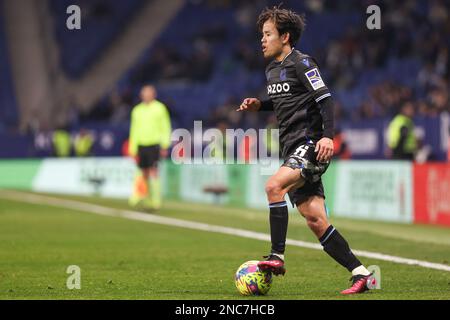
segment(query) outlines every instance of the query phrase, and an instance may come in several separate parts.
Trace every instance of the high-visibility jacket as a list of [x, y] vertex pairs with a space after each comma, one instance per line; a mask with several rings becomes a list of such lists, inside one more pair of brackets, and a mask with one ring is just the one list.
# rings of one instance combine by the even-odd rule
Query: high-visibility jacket
[[393, 119], [389, 125], [388, 130], [388, 144], [389, 148], [393, 149], [397, 148], [401, 135], [401, 128], [405, 126], [408, 130], [408, 134], [404, 146], [403, 152], [408, 153], [414, 153], [417, 147], [417, 143], [416, 138], [414, 132], [414, 124], [411, 118], [401, 114], [399, 114]]
[[58, 157], [68, 157], [70, 156], [71, 146], [71, 140], [70, 135], [67, 131], [63, 130], [56, 130], [53, 134], [53, 146], [55, 154]]
[[131, 118], [129, 142], [129, 154], [132, 156], [137, 156], [138, 146], [148, 146], [159, 145], [163, 149], [169, 148], [171, 136], [171, 123], [169, 114], [166, 106], [162, 103], [156, 100], [155, 100], [147, 104], [145, 103], [141, 103], [134, 107], [131, 114]]
[[75, 139], [74, 143], [74, 147], [75, 155], [79, 157], [84, 157], [90, 155], [94, 140], [91, 134], [85, 134], [83, 135], [78, 135]]

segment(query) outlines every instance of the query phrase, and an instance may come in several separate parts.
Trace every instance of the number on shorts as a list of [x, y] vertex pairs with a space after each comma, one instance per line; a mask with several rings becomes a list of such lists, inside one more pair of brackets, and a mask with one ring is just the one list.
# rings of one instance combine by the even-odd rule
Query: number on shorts
[[296, 149], [295, 154], [300, 156], [302, 158], [304, 157], [309, 148], [310, 147], [306, 145], [302, 145], [300, 146]]

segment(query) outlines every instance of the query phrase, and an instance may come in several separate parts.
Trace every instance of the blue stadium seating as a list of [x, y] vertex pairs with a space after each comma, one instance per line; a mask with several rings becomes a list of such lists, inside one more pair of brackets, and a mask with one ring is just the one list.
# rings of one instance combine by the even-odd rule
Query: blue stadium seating
[[[17, 124], [18, 116], [17, 106], [16, 101], [10, 67], [8, 49], [7, 51], [4, 29], [4, 22], [3, 17], [0, 13], [0, 132], [5, 129], [9, 127], [13, 127]], [[0, 1], [0, 8], [2, 4]]]
[[[231, 61], [236, 42], [240, 35], [244, 35], [249, 32], [251, 37], [260, 37], [255, 34], [256, 29], [246, 30], [240, 28], [232, 10], [225, 8], [210, 8], [202, 3], [192, 3], [188, 2], [161, 35], [154, 45], [148, 49], [133, 69], [124, 77], [120, 83], [126, 83], [130, 76], [134, 72], [141, 66], [143, 62], [151, 59], [152, 53], [156, 46], [165, 45], [176, 47], [179, 52], [188, 56], [193, 50], [193, 38], [200, 30], [204, 30], [205, 25], [211, 27], [220, 25], [226, 29], [226, 36], [224, 41], [212, 44], [212, 51], [216, 62], [214, 71], [209, 81], [192, 86], [185, 86], [165, 84], [159, 86], [160, 97], [168, 99], [174, 102], [171, 106], [175, 112], [182, 117], [181, 122], [182, 126], [191, 127], [193, 119], [205, 118], [212, 109], [219, 106], [231, 97], [238, 99], [250, 93], [257, 93], [264, 89], [265, 83], [264, 70], [249, 71], [238, 63], [233, 63], [233, 67], [224, 72], [223, 61]], [[309, 15], [307, 21], [307, 30], [300, 46], [300, 50], [312, 54], [317, 50], [326, 46], [330, 39], [337, 38], [351, 26], [361, 22], [361, 14], [351, 13]], [[285, 4], [300, 11], [304, 11], [302, 4], [296, 0]], [[256, 59], [258, 59], [260, 47], [257, 41], [254, 50]], [[272, 0], [271, 4], [278, 4]], [[330, 24], [331, 18], [334, 23]]]
[[[105, 0], [51, 0], [51, 6], [55, 20], [55, 33], [61, 49], [61, 61], [62, 65], [69, 76], [75, 78], [80, 77], [87, 68], [100, 56], [102, 52], [116, 37], [132, 17], [139, 7], [143, 4], [144, 0], [111, 1]], [[66, 26], [66, 22], [68, 15], [66, 12], [68, 6], [73, 5], [79, 5], [82, 9], [82, 23], [81, 30], [69, 30]]]
[[[250, 71], [233, 58], [237, 38], [248, 36], [252, 38], [257, 37], [253, 28], [246, 30], [237, 23], [234, 11], [225, 7], [208, 7], [205, 1], [186, 1], [182, 9], [161, 34], [154, 45], [150, 47], [118, 83], [119, 89], [129, 87], [134, 73], [141, 67], [144, 62], [150, 60], [155, 49], [162, 45], [175, 47], [183, 56], [189, 56], [194, 50], [194, 38], [200, 34], [215, 27], [221, 27], [224, 31], [224, 39], [210, 43], [214, 62], [213, 71], [208, 81], [194, 83], [158, 83], [160, 99], [171, 101], [171, 108], [180, 118], [180, 125], [188, 127], [192, 125], [192, 119], [205, 118], [213, 108], [220, 106], [231, 98], [238, 99], [249, 94], [259, 94], [264, 88], [265, 82], [263, 70]], [[55, 19], [55, 31], [61, 50], [61, 63], [70, 77], [79, 77], [94, 62], [99, 58], [102, 52], [120, 32], [127, 22], [144, 2], [144, 0], [116, 1], [97, 0], [50, 0]], [[367, 97], [367, 87], [384, 79], [391, 79], [398, 82], [413, 86], [420, 67], [419, 60], [402, 60], [390, 58], [385, 69], [375, 70], [368, 70], [358, 75], [354, 87], [348, 90], [335, 92], [336, 97], [344, 102], [344, 107], [350, 109], [355, 108]], [[363, 23], [361, 14], [348, 11], [307, 15], [307, 31], [298, 47], [303, 51], [314, 55], [324, 49], [331, 40], [339, 37], [351, 27]], [[0, 101], [8, 101], [7, 108], [3, 107], [1, 111], [2, 121], [14, 121], [17, 115], [3, 36], [0, 27], [0, 65], [5, 72], [1, 72], [0, 79], [5, 84], [0, 87]], [[72, 4], [78, 4], [83, 8], [91, 8], [83, 12], [82, 30], [78, 31], [71, 31], [66, 28], [66, 7]], [[285, 5], [299, 11], [305, 11], [303, 3], [298, 1], [285, 1]], [[252, 44], [257, 60], [259, 49], [259, 44], [258, 41]], [[136, 94], [139, 89], [137, 84], [133, 89]], [[271, 0], [268, 4], [279, 4]]]

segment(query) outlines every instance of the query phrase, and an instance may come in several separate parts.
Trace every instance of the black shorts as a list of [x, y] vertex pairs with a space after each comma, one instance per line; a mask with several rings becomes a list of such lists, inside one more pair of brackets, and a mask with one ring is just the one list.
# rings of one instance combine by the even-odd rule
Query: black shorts
[[160, 158], [160, 146], [158, 145], [155, 145], [151, 146], [138, 146], [138, 164], [139, 168], [144, 169], [146, 169], [156, 167]]
[[293, 206], [297, 206], [307, 200], [312, 196], [318, 196], [325, 199], [324, 188], [322, 182], [321, 177], [326, 171], [329, 165], [329, 162], [323, 163], [316, 161], [317, 154], [315, 151], [315, 142], [311, 141], [300, 144], [297, 148], [285, 161], [282, 166], [294, 169], [301, 169], [301, 175], [305, 180], [305, 184], [300, 188], [295, 189], [288, 192], [290, 200]]

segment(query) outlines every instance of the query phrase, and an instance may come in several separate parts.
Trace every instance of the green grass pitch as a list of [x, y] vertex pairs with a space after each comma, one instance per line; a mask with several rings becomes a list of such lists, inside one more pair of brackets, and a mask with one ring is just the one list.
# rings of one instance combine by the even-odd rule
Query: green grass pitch
[[[252, 300], [279, 299], [342, 299], [450, 299], [450, 272], [441, 271], [372, 259], [360, 258], [365, 265], [378, 265], [381, 269], [381, 289], [355, 296], [341, 296], [338, 292], [348, 286], [349, 273], [328, 257], [323, 251], [289, 246], [286, 253], [287, 273], [285, 277], [276, 277], [269, 295], [262, 297], [240, 297], [234, 286], [234, 273], [240, 264], [248, 260], [260, 259], [270, 249], [267, 242], [208, 232], [130, 220], [119, 217], [102, 216], [78, 210], [45, 205], [38, 205], [0, 197], [0, 299], [248, 299]], [[450, 260], [450, 229], [441, 227], [410, 225], [331, 218], [332, 222], [348, 240], [352, 248], [447, 264]], [[269, 232], [267, 211], [174, 202], [167, 202], [157, 215], [267, 233]], [[291, 214], [288, 237], [292, 239], [317, 242], [299, 214]], [[57, 196], [119, 209], [129, 209], [125, 201], [109, 199]], [[70, 264], [81, 267], [81, 290], [69, 290], [66, 286], [67, 275], [66, 270]]]

